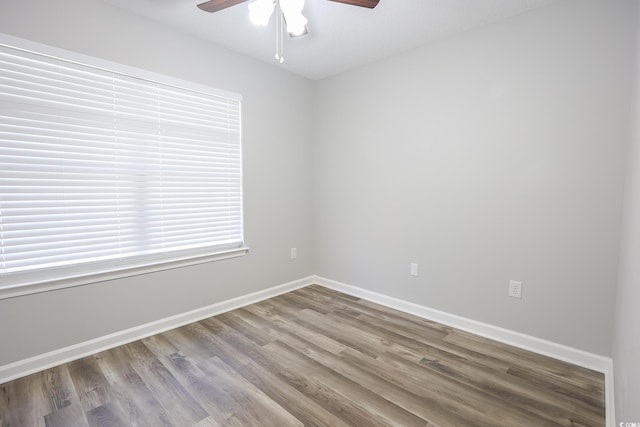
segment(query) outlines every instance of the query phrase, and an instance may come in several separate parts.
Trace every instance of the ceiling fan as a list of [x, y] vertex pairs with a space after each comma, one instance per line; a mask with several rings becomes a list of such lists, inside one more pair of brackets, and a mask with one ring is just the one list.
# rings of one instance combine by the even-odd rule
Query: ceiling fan
[[[282, 37], [284, 30], [283, 19], [286, 26], [286, 30], [290, 37], [298, 37], [306, 35], [308, 32], [307, 25], [308, 21], [302, 13], [305, 0], [254, 0], [249, 3], [249, 13], [251, 21], [256, 25], [267, 26], [274, 11], [278, 9], [280, 13], [276, 13], [276, 51], [275, 58], [281, 63], [285, 62], [282, 53], [282, 48], [283, 44]], [[198, 4], [198, 8], [207, 12], [214, 13], [232, 6], [249, 1], [250, 0], [211, 0]], [[330, 0], [335, 2], [372, 9], [376, 7], [380, 0]]]
[[[205, 2], [197, 5], [201, 10], [212, 13], [216, 12], [235, 5], [243, 3], [250, 0], [210, 0]], [[375, 8], [379, 2], [379, 0], [330, 0], [332, 1], [345, 4], [369, 8]], [[276, 4], [276, 1], [274, 0], [270, 2]]]

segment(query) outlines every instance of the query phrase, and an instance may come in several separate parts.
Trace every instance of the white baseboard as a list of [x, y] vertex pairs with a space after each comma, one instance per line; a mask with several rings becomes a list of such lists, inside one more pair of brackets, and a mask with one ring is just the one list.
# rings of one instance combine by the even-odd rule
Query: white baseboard
[[279, 285], [263, 290], [169, 317], [80, 343], [5, 365], [0, 366], [0, 384], [65, 363], [128, 343], [213, 316], [307, 286], [314, 283], [315, 276], [310, 276], [305, 278]]
[[322, 286], [347, 294], [361, 298], [395, 309], [446, 325], [501, 342], [602, 373], [605, 375], [606, 418], [608, 427], [615, 427], [613, 373], [613, 364], [612, 359], [573, 348], [496, 326], [480, 322], [413, 303], [315, 275], [314, 282]]

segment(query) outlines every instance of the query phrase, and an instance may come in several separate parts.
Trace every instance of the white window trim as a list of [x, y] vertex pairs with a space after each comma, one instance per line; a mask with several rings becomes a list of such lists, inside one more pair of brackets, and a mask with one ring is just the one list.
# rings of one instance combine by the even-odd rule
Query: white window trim
[[0, 288], [0, 300], [68, 288], [98, 283], [106, 281], [130, 277], [139, 275], [195, 265], [216, 261], [244, 256], [248, 253], [249, 249], [246, 245], [238, 248], [222, 251], [200, 256], [185, 258], [179, 258], [168, 260], [150, 265], [144, 265], [113, 270], [107, 270], [75, 277], [70, 277], [48, 281], [44, 281], [18, 285], [11, 287]]
[[[160, 261], [155, 261], [146, 264], [99, 270], [94, 273], [85, 274], [48, 280], [42, 280], [5, 287], [0, 286], [0, 300], [68, 288], [80, 286], [145, 274], [243, 256], [249, 252], [249, 246], [244, 245], [236, 248], [218, 250], [211, 253], [185, 257], [178, 256]], [[21, 49], [55, 57], [63, 58], [67, 61], [133, 76], [153, 82], [179, 87], [239, 101], [243, 100], [241, 95], [192, 82], [137, 68], [101, 59], [9, 35], [4, 33], [0, 33], [0, 43]]]

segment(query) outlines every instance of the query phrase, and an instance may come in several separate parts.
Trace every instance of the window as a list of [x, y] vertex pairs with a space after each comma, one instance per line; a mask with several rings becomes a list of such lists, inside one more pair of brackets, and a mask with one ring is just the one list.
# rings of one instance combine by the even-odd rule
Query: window
[[28, 294], [44, 283], [55, 287], [127, 275], [179, 265], [244, 254], [242, 210], [240, 96], [168, 78], [41, 46], [36, 50], [5, 41], [15, 39], [4, 36], [0, 41], [0, 291], [5, 294], [15, 291]]

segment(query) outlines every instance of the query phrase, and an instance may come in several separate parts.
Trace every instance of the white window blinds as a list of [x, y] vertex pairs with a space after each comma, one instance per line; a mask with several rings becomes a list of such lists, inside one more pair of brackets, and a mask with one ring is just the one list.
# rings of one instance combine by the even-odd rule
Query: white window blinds
[[187, 89], [15, 48], [0, 44], [0, 288], [75, 277], [230, 251], [243, 245], [240, 120], [240, 98]]

